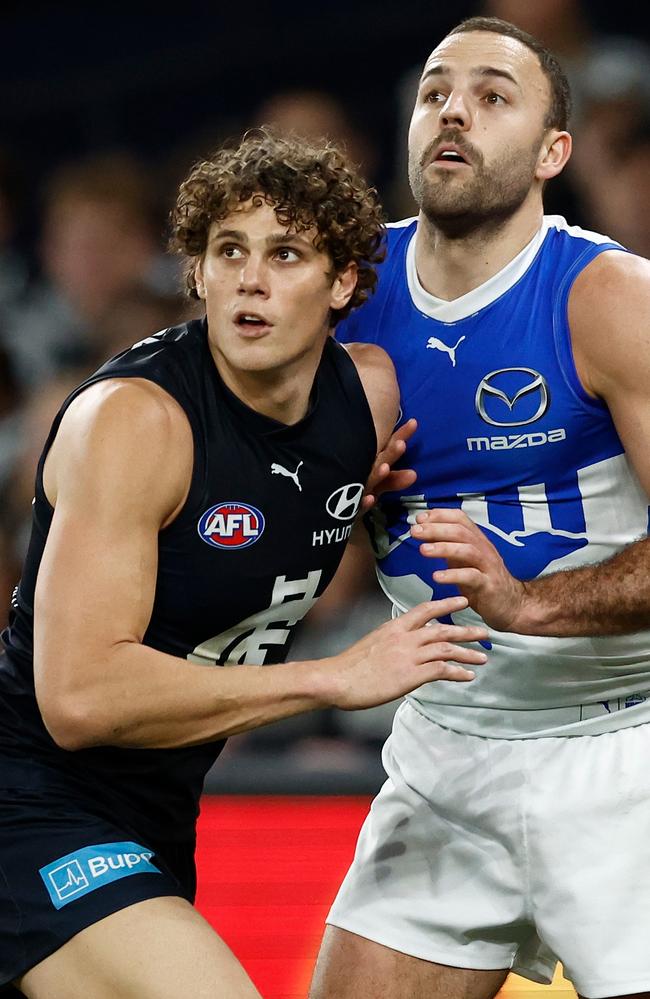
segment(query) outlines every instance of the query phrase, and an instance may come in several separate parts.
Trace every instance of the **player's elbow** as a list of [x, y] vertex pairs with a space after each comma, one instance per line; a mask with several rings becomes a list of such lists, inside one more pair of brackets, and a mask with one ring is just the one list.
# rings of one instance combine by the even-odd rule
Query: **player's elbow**
[[83, 693], [58, 690], [39, 690], [37, 685], [37, 699], [43, 722], [50, 736], [59, 748], [70, 752], [74, 752], [102, 744], [107, 744], [108, 740], [104, 714], [98, 701]]
[[41, 711], [44, 724], [49, 734], [58, 747], [66, 751], [74, 752], [101, 744], [103, 740], [97, 728], [93, 725], [86, 713], [67, 704], [64, 710], [59, 706], [49, 705]]

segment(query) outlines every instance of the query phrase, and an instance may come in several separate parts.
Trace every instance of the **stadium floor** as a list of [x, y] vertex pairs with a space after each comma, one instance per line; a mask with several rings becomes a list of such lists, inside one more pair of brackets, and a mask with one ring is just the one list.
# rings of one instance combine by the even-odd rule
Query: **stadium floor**
[[[202, 803], [198, 843], [199, 886], [197, 907], [233, 949], [265, 999], [305, 999], [328, 908], [351, 859], [356, 837], [369, 805], [369, 797], [252, 797], [204, 796]], [[511, 974], [500, 994], [506, 999], [573, 999], [576, 993], [558, 971], [551, 988], [536, 985]]]

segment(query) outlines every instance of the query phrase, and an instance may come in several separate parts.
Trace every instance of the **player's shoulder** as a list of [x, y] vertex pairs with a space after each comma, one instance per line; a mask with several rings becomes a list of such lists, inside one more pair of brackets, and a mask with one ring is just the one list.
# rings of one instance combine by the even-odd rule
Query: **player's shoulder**
[[367, 301], [336, 327], [336, 338], [341, 342], [366, 341], [377, 337], [377, 322], [387, 302], [396, 303], [409, 293], [405, 278], [407, 253], [417, 227], [417, 218], [410, 218], [397, 222], [387, 223], [385, 229], [384, 244], [385, 253], [383, 261], [377, 266], [377, 286]]
[[374, 384], [396, 385], [396, 377], [394, 364], [387, 352], [376, 344], [363, 342], [349, 342], [342, 345], [354, 363], [363, 383], [370, 382]]
[[406, 250], [410, 241], [417, 229], [418, 221], [418, 217], [414, 216], [400, 220], [386, 223], [385, 227], [387, 252], [388, 257], [401, 249]]
[[207, 331], [205, 320], [192, 320], [179, 325], [162, 329], [145, 337], [109, 360], [99, 369], [99, 373], [129, 371], [136, 369], [155, 371], [160, 368], [191, 364], [193, 358], [200, 359], [201, 348], [207, 337]]
[[73, 398], [63, 416], [61, 428], [64, 433], [81, 433], [97, 438], [109, 437], [115, 439], [122, 436], [132, 440], [151, 441], [164, 437], [185, 437], [189, 428], [187, 417], [179, 403], [157, 383], [141, 377], [115, 377], [102, 379], [88, 385]]
[[646, 359], [648, 355], [650, 323], [650, 261], [630, 253], [614, 250], [598, 256], [579, 274], [572, 289], [569, 301], [568, 316], [574, 353], [582, 368], [584, 382], [592, 394], [606, 397], [612, 386], [636, 383], [646, 377]]
[[374, 420], [378, 446], [383, 446], [397, 419], [399, 407], [399, 389], [394, 365], [387, 352], [377, 345], [370, 343], [351, 342], [344, 345], [356, 368]]
[[392, 400], [393, 396], [397, 398], [399, 393], [395, 368], [393, 362], [388, 354], [384, 349], [373, 343], [353, 340], [343, 343], [335, 343], [337, 350], [344, 353], [353, 364], [367, 399], [371, 402], [379, 398]]
[[[115, 421], [118, 426], [121, 419], [137, 421], [135, 427], [158, 421], [165, 427], [165, 421], [184, 419], [183, 402], [192, 397], [192, 388], [204, 367], [205, 359], [203, 348], [206, 334], [203, 321], [195, 320], [151, 334], [107, 361], [66, 399], [64, 419], [68, 422], [72, 420]], [[188, 376], [192, 371], [196, 375], [188, 381]]]
[[357, 342], [349, 342], [340, 345], [349, 355], [357, 367], [374, 367], [378, 369], [394, 370], [393, 362], [387, 352], [381, 347], [373, 343]]
[[111, 498], [129, 492], [131, 505], [146, 501], [147, 509], [156, 514], [161, 513], [161, 522], [183, 492], [191, 474], [193, 452], [191, 428], [182, 409], [159, 385], [139, 378], [108, 378], [90, 384], [74, 397], [65, 411], [52, 441], [43, 470], [43, 485], [52, 506], [62, 497], [82, 508], [88, 496], [96, 496], [98, 490]]
[[600, 233], [568, 222], [564, 216], [553, 214], [544, 214], [542, 225], [543, 235], [551, 234], [565, 243], [586, 244], [596, 247], [617, 247], [624, 249], [617, 240], [606, 234]]
[[614, 248], [600, 254], [590, 261], [577, 278], [571, 293], [571, 303], [573, 310], [578, 310], [601, 320], [614, 319], [643, 304], [650, 305], [650, 261], [627, 251]]

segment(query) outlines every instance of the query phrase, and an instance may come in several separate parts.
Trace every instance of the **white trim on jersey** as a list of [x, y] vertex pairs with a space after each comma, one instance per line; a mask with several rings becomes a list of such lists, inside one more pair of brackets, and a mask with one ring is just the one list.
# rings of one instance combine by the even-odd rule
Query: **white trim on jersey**
[[[415, 262], [415, 230], [410, 240], [406, 255], [406, 275], [409, 291], [414, 305], [424, 314], [442, 323], [453, 324], [475, 314], [490, 305], [516, 284], [532, 264], [550, 229], [565, 231], [568, 235], [598, 244], [616, 242], [609, 237], [569, 225], [562, 216], [552, 215], [544, 217], [541, 227], [524, 249], [500, 271], [478, 287], [452, 301], [446, 301], [431, 294], [420, 283]], [[396, 228], [405, 227], [418, 220], [412, 218], [390, 225]]]
[[386, 223], [386, 228], [403, 228], [407, 227], [413, 223], [418, 221], [418, 216], [414, 216], [406, 219]]
[[549, 215], [544, 217], [546, 231], [551, 228], [566, 232], [570, 236], [588, 241], [597, 244], [611, 243], [619, 245], [618, 241], [606, 235], [583, 229], [578, 226], [568, 224], [564, 217], [557, 215]]

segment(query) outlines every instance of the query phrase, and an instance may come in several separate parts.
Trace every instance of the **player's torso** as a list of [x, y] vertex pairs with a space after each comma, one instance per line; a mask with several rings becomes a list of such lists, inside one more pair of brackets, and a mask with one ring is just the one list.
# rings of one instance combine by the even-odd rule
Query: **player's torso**
[[[417, 417], [419, 428], [403, 462], [418, 470], [418, 480], [406, 496], [388, 495], [374, 516], [374, 532], [380, 581], [398, 609], [454, 591], [432, 584], [431, 572], [442, 563], [423, 558], [408, 533], [418, 509], [443, 506], [461, 508], [485, 531], [514, 575], [522, 579], [601, 560], [647, 531], [648, 501], [627, 461], [607, 408], [586, 394], [574, 369], [567, 318], [567, 299], [574, 277], [609, 243], [550, 218], [530, 246], [492, 280], [455, 302], [444, 303], [430, 297], [418, 283], [413, 257], [414, 225], [397, 226], [390, 234], [391, 248], [374, 308], [352, 320], [344, 338], [369, 339], [385, 348], [395, 361], [405, 417]], [[625, 676], [611, 669], [611, 642], [522, 638], [495, 634], [489, 664], [472, 685], [434, 684], [422, 689], [420, 702], [467, 705], [499, 711], [507, 708], [553, 710], [650, 689], [649, 636], [627, 636], [618, 662], [625, 665]], [[503, 731], [501, 719], [488, 718], [489, 710], [483, 714], [483, 723]], [[581, 671], [567, 670], [567, 657], [580, 656]], [[522, 674], [522, 663], [529, 663], [532, 684]]]
[[326, 361], [319, 372], [316, 398], [308, 417], [293, 427], [284, 427], [248, 409], [221, 385], [219, 403], [203, 423], [206, 438], [198, 443], [197, 453], [206, 456], [203, 475], [195, 474], [187, 504], [175, 523], [160, 536], [157, 592], [151, 624], [144, 641], [155, 645], [166, 640], [176, 653], [204, 663], [272, 663], [284, 659], [293, 630], [330, 581], [338, 565], [351, 530], [375, 452], [374, 432], [369, 410], [359, 384], [357, 398], [349, 398], [349, 387], [338, 382], [342, 364], [348, 382], [351, 359], [339, 356], [341, 347], [330, 341]]
[[[160, 533], [155, 599], [143, 644], [212, 667], [226, 663], [277, 663], [284, 659], [296, 625], [330, 581], [340, 561], [376, 451], [375, 431], [365, 394], [351, 359], [340, 346], [328, 340], [315, 382], [309, 412], [298, 424], [287, 428], [247, 408], [225, 388], [217, 373], [207, 345], [204, 324], [194, 322], [151, 338], [105, 365], [89, 382], [110, 377], [147, 377], [164, 387], [184, 407], [193, 431], [194, 463], [187, 501], [173, 523]], [[58, 749], [44, 728], [34, 694], [32, 656], [33, 596], [38, 567], [53, 514], [42, 489], [42, 460], [39, 468], [31, 544], [14, 604], [14, 621], [3, 637], [8, 651], [0, 672], [3, 723], [0, 727], [0, 752], [14, 758], [15, 780], [23, 780], [22, 759], [27, 754], [46, 767], [51, 782], [54, 768], [76, 793], [95, 793], [135, 823], [145, 823], [178, 838], [190, 835], [203, 776], [224, 743], [166, 750], [133, 750], [100, 747], [71, 754]], [[30, 762], [24, 779], [36, 779]]]
[[[193, 472], [187, 499], [174, 521], [159, 534], [155, 599], [144, 643], [178, 656], [198, 658], [215, 663], [274, 662], [282, 660], [291, 630], [329, 582], [339, 563], [356, 514], [376, 449], [373, 421], [357, 372], [346, 351], [329, 339], [317, 374], [307, 415], [294, 426], [285, 426], [250, 409], [229, 391], [219, 377], [210, 355], [203, 323], [194, 322], [179, 341], [151, 338], [107, 364], [87, 384], [109, 377], [147, 377], [161, 385], [182, 404], [191, 425], [194, 444]], [[42, 491], [39, 475], [35, 505], [35, 549], [28, 557], [18, 596], [28, 611], [41, 549], [52, 513]], [[234, 643], [214, 636], [232, 636], [239, 627], [242, 639]]]

